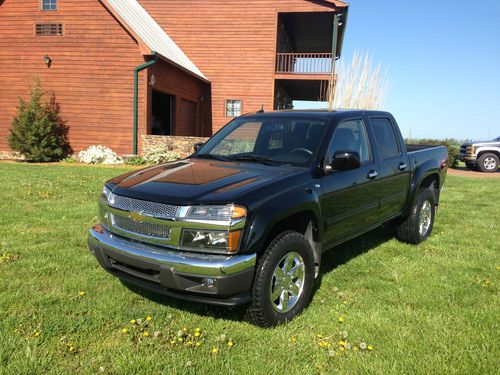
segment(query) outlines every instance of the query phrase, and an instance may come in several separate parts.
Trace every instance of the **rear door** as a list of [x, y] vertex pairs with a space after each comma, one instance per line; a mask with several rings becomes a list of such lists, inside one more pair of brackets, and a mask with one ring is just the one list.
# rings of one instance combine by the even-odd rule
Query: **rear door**
[[327, 161], [331, 159], [335, 151], [346, 150], [355, 151], [359, 153], [362, 164], [360, 168], [346, 171], [334, 171], [322, 178], [323, 194], [321, 201], [321, 205], [326, 222], [325, 229], [325, 243], [332, 243], [358, 232], [374, 223], [374, 218], [378, 210], [378, 200], [375, 180], [370, 178], [369, 174], [375, 169], [375, 163], [364, 121], [360, 118], [341, 120], [334, 132], [326, 155]]
[[391, 218], [400, 214], [406, 201], [410, 182], [410, 166], [405, 151], [399, 131], [391, 117], [377, 116], [375, 117], [369, 117], [369, 121], [373, 135], [375, 152], [378, 156], [377, 177], [378, 195], [380, 206], [378, 214], [379, 222]]

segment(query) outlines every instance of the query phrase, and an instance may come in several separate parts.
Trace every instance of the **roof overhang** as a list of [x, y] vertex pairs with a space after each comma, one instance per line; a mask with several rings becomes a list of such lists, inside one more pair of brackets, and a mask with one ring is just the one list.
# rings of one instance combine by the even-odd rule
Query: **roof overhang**
[[113, 16], [137, 43], [141, 54], [145, 56], [154, 56], [207, 83], [211, 83], [204, 75], [175, 43], [161, 27], [136, 0], [98, 0]]

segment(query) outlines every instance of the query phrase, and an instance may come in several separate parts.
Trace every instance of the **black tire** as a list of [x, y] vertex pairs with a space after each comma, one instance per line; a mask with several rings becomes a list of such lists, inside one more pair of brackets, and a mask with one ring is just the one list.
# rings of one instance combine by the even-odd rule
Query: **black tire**
[[[434, 189], [426, 188], [421, 189], [409, 216], [406, 220], [399, 225], [397, 229], [397, 237], [404, 242], [414, 244], [418, 244], [426, 240], [430, 235], [432, 231], [434, 222], [435, 214], [436, 195]], [[421, 219], [427, 222], [425, 218], [429, 217], [430, 220], [427, 225], [423, 226], [424, 231], [421, 230]], [[426, 201], [430, 206], [430, 213], [427, 208]]]
[[499, 164], [499, 160], [498, 156], [492, 153], [483, 153], [478, 159], [478, 168], [481, 172], [492, 173], [496, 172], [498, 168]]
[[474, 171], [478, 171], [478, 168], [476, 164], [469, 163], [465, 163], [467, 168], [470, 170]]
[[[292, 231], [287, 231], [276, 236], [259, 260], [256, 269], [256, 274], [252, 291], [252, 301], [246, 312], [246, 318], [253, 323], [259, 326], [266, 327], [271, 327], [293, 319], [296, 316], [306, 307], [310, 300], [312, 292], [314, 279], [314, 260], [313, 251], [308, 241], [302, 234]], [[279, 306], [275, 302], [281, 300], [281, 296], [288, 296], [293, 299], [293, 293], [285, 290], [280, 293], [280, 297], [273, 301], [270, 293], [274, 290], [278, 292], [281, 288], [275, 272], [279, 264], [283, 264], [287, 256], [294, 257], [296, 253], [300, 256], [303, 266], [303, 282], [299, 283], [301, 287], [298, 293], [298, 297], [291, 308], [287, 311], [279, 311]], [[294, 278], [290, 278], [291, 282]], [[281, 301], [280, 305], [284, 305]]]

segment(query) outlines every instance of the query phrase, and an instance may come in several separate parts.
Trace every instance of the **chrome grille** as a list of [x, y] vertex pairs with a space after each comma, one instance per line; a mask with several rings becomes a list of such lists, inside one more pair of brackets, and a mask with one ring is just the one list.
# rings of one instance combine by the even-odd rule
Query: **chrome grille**
[[168, 240], [170, 236], [171, 228], [163, 225], [145, 222], [139, 222], [132, 219], [128, 217], [116, 215], [111, 215], [112, 219], [112, 227], [141, 235], [150, 237], [154, 237], [163, 239]]
[[112, 193], [109, 198], [109, 202], [112, 207], [127, 211], [141, 212], [149, 214], [156, 217], [165, 217], [169, 218], [176, 217], [179, 211], [179, 206], [153, 202], [136, 199], [118, 195]]

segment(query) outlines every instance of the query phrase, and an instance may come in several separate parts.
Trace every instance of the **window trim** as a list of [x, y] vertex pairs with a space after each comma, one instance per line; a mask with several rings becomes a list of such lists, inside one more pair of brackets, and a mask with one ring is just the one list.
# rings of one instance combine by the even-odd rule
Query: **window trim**
[[55, 9], [44, 9], [43, 6], [44, 0], [40, 0], [40, 11], [47, 12], [54, 12], [59, 10], [59, 0], [55, 0]]
[[[229, 118], [235, 118], [241, 116], [243, 113], [243, 100], [241, 99], [225, 99], [224, 102], [224, 117]], [[233, 116], [227, 115], [227, 103], [230, 101], [239, 101], [240, 103], [240, 114], [235, 116]]]
[[327, 158], [324, 160], [331, 160], [333, 156], [331, 148], [332, 141], [335, 134], [337, 130], [338, 126], [344, 122], [351, 121], [360, 121], [364, 128], [366, 141], [367, 145], [369, 151], [370, 159], [365, 161], [361, 161], [361, 166], [363, 166], [375, 163], [375, 159], [372, 146], [371, 139], [368, 127], [363, 117], [359, 117], [350, 117], [344, 118], [338, 121], [328, 142], [327, 153], [326, 152]]
[[[400, 137], [399, 137], [394, 124], [390, 117], [382, 116], [383, 115], [378, 115], [376, 116], [369, 116], [369, 121], [372, 128], [373, 134], [373, 139], [377, 149], [377, 154], [381, 161], [382, 160], [388, 160], [393, 158], [400, 157], [403, 153], [403, 149], [401, 144], [400, 143]], [[380, 154], [379, 156], [378, 144], [373, 126], [372, 120], [377, 120], [375, 119], [380, 119], [387, 120], [389, 123], [396, 141], [396, 145], [399, 153], [383, 158]]]
[[[63, 23], [59, 22], [38, 22], [34, 24], [34, 36], [37, 37], [61, 37], [65, 35], [65, 27]], [[37, 29], [38, 25], [60, 25], [61, 27], [61, 33], [51, 34], [39, 34], [37, 33]]]

